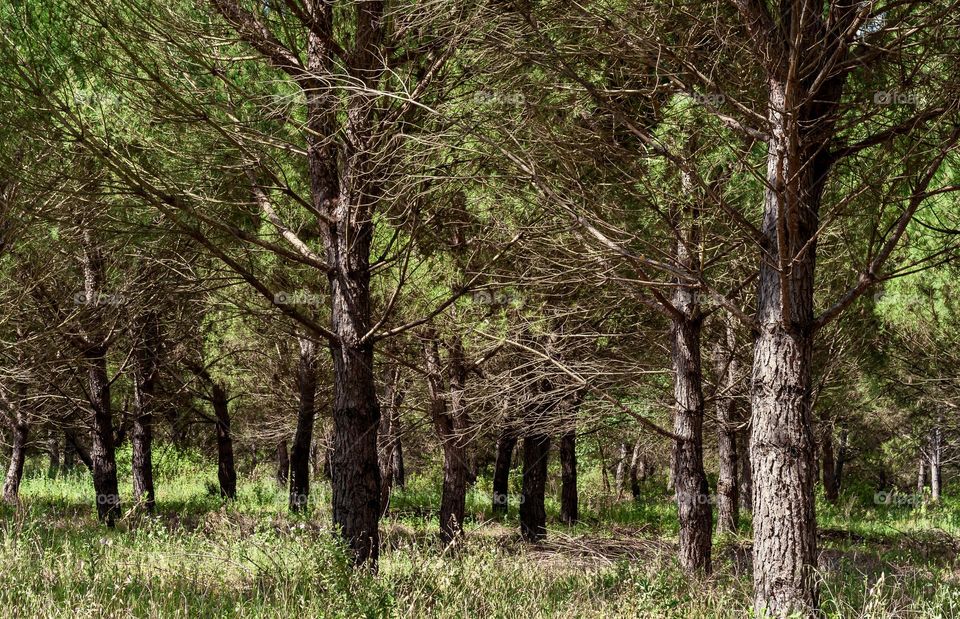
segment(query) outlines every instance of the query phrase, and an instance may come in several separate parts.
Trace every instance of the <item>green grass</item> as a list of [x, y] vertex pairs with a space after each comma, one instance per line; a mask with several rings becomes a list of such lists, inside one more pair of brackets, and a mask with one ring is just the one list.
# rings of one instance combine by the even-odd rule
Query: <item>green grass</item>
[[[305, 517], [288, 516], [285, 495], [266, 475], [241, 482], [238, 500], [225, 503], [216, 493], [215, 470], [198, 459], [170, 452], [157, 467], [158, 510], [154, 516], [129, 511], [113, 531], [98, 526], [90, 501], [90, 479], [82, 473], [51, 479], [38, 469], [29, 470], [22, 487], [23, 505], [0, 510], [0, 609], [12, 617], [512, 617], [750, 617], [749, 530], [715, 541], [715, 573], [708, 579], [690, 579], [678, 571], [673, 559], [676, 533], [675, 510], [664, 487], [650, 483], [640, 501], [611, 499], [588, 470], [583, 479], [583, 522], [570, 529], [559, 524], [555, 500], [548, 502], [550, 534], [543, 545], [524, 545], [516, 532], [515, 506], [503, 520], [491, 515], [487, 479], [480, 479], [468, 498], [466, 541], [450, 549], [439, 544], [435, 512], [439, 489], [436, 476], [418, 476], [393, 497], [391, 514], [382, 522], [383, 548], [379, 575], [354, 570], [331, 532], [328, 486], [316, 483], [314, 509]], [[960, 617], [960, 582], [957, 570], [959, 504], [949, 498], [936, 508], [910, 509], [872, 505], [853, 491], [835, 507], [820, 504], [823, 608], [828, 617]], [[121, 473], [129, 475], [129, 466], [121, 456]]]

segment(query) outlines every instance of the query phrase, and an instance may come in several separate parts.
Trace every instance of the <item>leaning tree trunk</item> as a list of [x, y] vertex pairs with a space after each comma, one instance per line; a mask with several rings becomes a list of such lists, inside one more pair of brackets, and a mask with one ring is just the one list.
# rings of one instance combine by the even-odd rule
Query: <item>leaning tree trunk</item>
[[234, 458], [234, 453], [231, 429], [231, 421], [229, 413], [229, 400], [225, 390], [219, 383], [213, 383], [212, 388], [212, 404], [215, 415], [216, 438], [218, 458], [218, 479], [221, 496], [232, 500], [236, 497], [237, 477]]
[[158, 316], [152, 312], [142, 318], [134, 353], [134, 416], [131, 434], [133, 487], [135, 500], [152, 513], [155, 506], [155, 492], [152, 461], [153, 418], [153, 399], [159, 363], [160, 345], [160, 334]]
[[718, 385], [717, 408], [717, 427], [719, 466], [717, 488], [717, 532], [733, 532], [737, 530], [739, 517], [738, 450], [738, 433], [737, 405], [735, 394], [738, 382], [738, 369], [736, 357], [736, 340], [734, 328], [729, 319], [725, 325], [725, 342], [718, 346], [716, 358]]
[[493, 513], [505, 514], [508, 510], [509, 496], [509, 476], [512, 464], [512, 457], [517, 441], [514, 428], [508, 420], [501, 431], [497, 444], [496, 458], [494, 467], [492, 505]]
[[299, 512], [306, 508], [309, 498], [310, 485], [309, 480], [311, 447], [315, 417], [315, 404], [317, 385], [317, 353], [315, 341], [301, 336], [298, 340], [300, 351], [300, 358], [298, 372], [299, 401], [297, 426], [290, 455], [289, 470], [290, 474], [289, 497], [289, 509], [293, 512]]
[[11, 458], [3, 489], [3, 499], [8, 503], [15, 504], [19, 502], [19, 489], [23, 472], [30, 426], [28, 419], [23, 407], [22, 393], [16, 404], [17, 409], [14, 413], [12, 428], [12, 447]]
[[537, 542], [546, 536], [545, 492], [550, 442], [550, 435], [538, 434], [524, 437], [523, 442], [523, 471], [522, 496], [519, 510], [521, 531], [523, 538], [529, 542]]
[[821, 446], [822, 462], [822, 478], [825, 497], [829, 503], [835, 504], [838, 500], [839, 496], [836, 475], [836, 463], [834, 457], [832, 429], [825, 425], [822, 434]]

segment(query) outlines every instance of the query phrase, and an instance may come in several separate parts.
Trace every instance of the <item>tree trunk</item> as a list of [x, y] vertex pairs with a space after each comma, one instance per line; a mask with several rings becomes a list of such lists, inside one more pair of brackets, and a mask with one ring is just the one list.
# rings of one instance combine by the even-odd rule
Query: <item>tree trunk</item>
[[532, 543], [541, 540], [546, 534], [545, 492], [550, 441], [549, 435], [538, 434], [524, 437], [523, 442], [523, 474], [522, 495], [519, 509], [521, 532], [525, 540]]
[[[752, 473], [749, 449], [745, 449], [741, 454], [740, 463], [740, 486], [739, 491], [740, 506], [743, 511], [752, 514], [753, 508], [753, 492]], [[749, 444], [749, 431], [745, 431], [741, 438], [741, 444], [745, 446]]]
[[289, 458], [288, 443], [286, 438], [278, 443], [275, 454], [276, 460], [276, 483], [282, 487], [286, 487], [289, 479], [290, 462]]
[[701, 321], [698, 310], [693, 305], [693, 297], [686, 287], [678, 287], [675, 293], [674, 306], [693, 318], [673, 320], [672, 325], [675, 412], [673, 431], [680, 438], [675, 441], [673, 450], [674, 478], [680, 526], [679, 541], [679, 564], [685, 571], [709, 574], [711, 570], [712, 511], [707, 480], [703, 464], [703, 442], [702, 431], [704, 404], [702, 389], [702, 366], [700, 350]]
[[69, 463], [69, 466], [73, 466], [72, 460], [75, 455], [92, 474], [93, 470], [93, 462], [90, 454], [90, 450], [83, 445], [75, 430], [71, 429], [66, 429], [64, 433], [66, 441], [65, 446], [65, 463]]
[[716, 361], [718, 386], [717, 407], [717, 422], [719, 466], [717, 488], [717, 532], [733, 532], [737, 530], [739, 518], [738, 449], [738, 426], [736, 394], [739, 370], [736, 357], [736, 339], [734, 327], [728, 318], [725, 325], [725, 341], [717, 347]]
[[641, 477], [645, 477], [646, 473], [644, 460], [642, 454], [642, 440], [639, 436], [634, 445], [631, 457], [630, 474], [630, 479], [631, 495], [635, 501], [639, 500], [641, 493], [641, 486], [640, 488]]
[[598, 457], [604, 490], [608, 495], [611, 491], [611, 487], [608, 474], [606, 460], [602, 441], [598, 433], [596, 438]]
[[26, 414], [22, 409], [22, 393], [17, 402], [17, 409], [14, 414], [12, 429], [12, 447], [11, 458], [7, 473], [3, 490], [3, 499], [8, 503], [15, 504], [19, 503], [19, 489], [22, 478], [29, 434], [29, 422]]
[[438, 338], [434, 330], [426, 330], [425, 335], [424, 351], [430, 397], [430, 412], [444, 452], [444, 475], [440, 509], [440, 522], [441, 538], [446, 544], [454, 541], [462, 534], [469, 464], [466, 441], [466, 422], [462, 399], [462, 393], [466, 373], [460, 339], [456, 337], [449, 349], [449, 369], [450, 381], [449, 390], [445, 389], [440, 362]]
[[921, 497], [923, 496], [926, 483], [926, 472], [927, 462], [926, 457], [922, 450], [921, 451], [918, 460], [919, 465], [918, 469], [917, 486], [917, 496]]
[[229, 400], [225, 390], [219, 383], [214, 383], [212, 387], [212, 402], [216, 419], [216, 437], [218, 456], [218, 478], [221, 496], [230, 499], [236, 498], [237, 475], [234, 460], [234, 454], [231, 430], [231, 421], [229, 413]]
[[579, 519], [578, 502], [577, 473], [576, 438], [575, 428], [570, 428], [563, 433], [560, 439], [559, 454], [561, 469], [561, 494], [560, 517], [561, 521], [568, 525], [574, 525]]
[[49, 460], [48, 477], [56, 477], [60, 472], [63, 460], [61, 457], [61, 447], [55, 430], [51, 428], [47, 430], [47, 436], [45, 445]]
[[938, 417], [938, 423], [931, 432], [930, 443], [930, 475], [931, 501], [938, 502], [941, 496], [942, 446], [942, 437], [940, 424], [940, 420]]
[[627, 469], [629, 465], [628, 458], [628, 447], [626, 443], [621, 441], [619, 445], [618, 458], [615, 470], [615, 484], [617, 500], [621, 499], [623, 495]]
[[315, 403], [317, 384], [317, 349], [314, 340], [301, 336], [298, 340], [300, 351], [300, 358], [298, 372], [299, 403], [297, 424], [289, 464], [290, 477], [289, 496], [289, 509], [293, 512], [300, 512], [307, 507], [310, 489], [310, 460], [315, 412]]
[[834, 477], [837, 490], [839, 492], [842, 487], [843, 475], [844, 466], [846, 462], [847, 448], [848, 434], [847, 430], [841, 430], [839, 444], [836, 455], [836, 461]]
[[157, 315], [151, 312], [144, 316], [140, 325], [140, 332], [136, 336], [136, 348], [134, 352], [134, 417], [131, 435], [132, 451], [132, 469], [134, 498], [151, 513], [155, 508], [155, 494], [152, 461], [153, 415], [153, 400], [159, 363], [160, 345], [160, 329]]
[[90, 456], [93, 470], [93, 480], [99, 519], [109, 527], [113, 527], [120, 510], [120, 502], [115, 455], [114, 436], [110, 398], [110, 387], [106, 364], [106, 349], [100, 345], [88, 350], [85, 355], [88, 366], [88, 377], [91, 409], [93, 409]]
[[404, 394], [399, 384], [400, 378], [399, 368], [393, 367], [387, 373], [384, 389], [383, 407], [379, 430], [378, 448], [379, 452], [379, 463], [381, 475], [381, 505], [385, 514], [388, 509], [390, 496], [395, 479], [396, 465], [399, 448], [398, 423], [399, 425], [399, 408], [402, 402]]
[[822, 461], [822, 477], [825, 497], [831, 504], [836, 504], [839, 496], [836, 478], [836, 463], [834, 459], [833, 442], [832, 430], [829, 426], [825, 426], [822, 435], [821, 445]]
[[512, 457], [517, 441], [512, 424], [508, 421], [501, 431], [497, 444], [497, 448], [493, 479], [493, 486], [492, 509], [493, 513], [506, 514], [508, 510], [509, 496], [509, 477], [512, 464]]

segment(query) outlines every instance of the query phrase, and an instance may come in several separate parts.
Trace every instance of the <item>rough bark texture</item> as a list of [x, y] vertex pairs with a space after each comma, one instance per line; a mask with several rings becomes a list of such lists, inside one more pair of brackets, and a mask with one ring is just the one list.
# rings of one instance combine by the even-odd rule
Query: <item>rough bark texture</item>
[[930, 471], [930, 486], [931, 490], [930, 495], [931, 501], [935, 502], [939, 501], [941, 495], [942, 447], [942, 436], [939, 418], [938, 425], [931, 431], [930, 438], [930, 453], [929, 457]]
[[317, 347], [315, 341], [301, 336], [298, 340], [300, 352], [297, 383], [299, 392], [298, 415], [297, 424], [290, 456], [289, 470], [290, 474], [289, 495], [289, 509], [295, 513], [303, 510], [308, 506], [310, 487], [310, 460], [315, 414], [315, 404], [317, 385]]
[[[381, 504], [384, 514], [388, 509], [390, 495], [397, 476], [397, 459], [401, 457], [400, 448], [399, 426], [400, 422], [399, 411], [404, 396], [404, 392], [400, 385], [400, 373], [398, 368], [394, 367], [387, 372], [384, 386], [383, 409], [380, 423], [378, 440], [379, 460], [381, 475]], [[402, 472], [402, 461], [399, 468]]]
[[155, 504], [155, 493], [152, 460], [153, 416], [153, 400], [159, 365], [160, 345], [160, 332], [158, 316], [151, 312], [142, 317], [139, 322], [139, 331], [136, 335], [136, 348], [134, 352], [134, 415], [131, 433], [133, 487], [135, 500], [149, 511], [153, 511]]
[[47, 437], [45, 443], [45, 448], [49, 459], [48, 472], [48, 477], [55, 477], [60, 472], [63, 460], [61, 457], [61, 446], [55, 430], [51, 428], [47, 432]]
[[918, 460], [919, 468], [918, 466], [917, 489], [917, 496], [923, 496], [926, 483], [926, 474], [927, 462], [925, 454], [921, 451]]
[[11, 412], [12, 449], [10, 462], [8, 468], [3, 489], [3, 498], [5, 502], [15, 504], [19, 502], [19, 489], [22, 478], [30, 427], [27, 415], [23, 409], [22, 396], [15, 404], [16, 410]]
[[545, 492], [550, 441], [550, 436], [541, 434], [523, 437], [523, 473], [522, 494], [519, 512], [522, 537], [529, 542], [536, 542], [542, 539], [546, 534]]
[[634, 445], [631, 458], [630, 473], [630, 479], [631, 495], [635, 501], [640, 498], [641, 490], [640, 482], [645, 479], [646, 473], [646, 463], [642, 454], [642, 438], [638, 437]]
[[469, 465], [466, 440], [466, 420], [463, 408], [462, 395], [465, 372], [462, 348], [459, 339], [455, 338], [449, 350], [449, 366], [450, 384], [447, 390], [443, 379], [437, 335], [431, 329], [425, 332], [424, 351], [430, 397], [430, 413], [444, 452], [444, 475], [440, 509], [440, 525], [441, 539], [446, 543], [454, 541], [462, 534]]
[[560, 439], [559, 454], [561, 469], [561, 495], [560, 518], [563, 523], [570, 525], [574, 524], [579, 520], [578, 501], [576, 439], [576, 433], [574, 429], [569, 429], [563, 433]]
[[508, 510], [509, 496], [509, 477], [512, 464], [512, 458], [517, 440], [512, 424], [508, 422], [501, 431], [497, 444], [497, 448], [493, 479], [492, 512], [506, 514]]
[[234, 454], [231, 430], [231, 421], [229, 413], [229, 401], [225, 389], [217, 382], [212, 387], [212, 403], [215, 414], [216, 437], [218, 456], [218, 478], [221, 496], [231, 499], [236, 497], [237, 476], [234, 459]]
[[615, 484], [616, 494], [618, 499], [622, 498], [624, 491], [624, 486], [626, 478], [626, 473], [629, 466], [628, 449], [626, 442], [620, 441], [618, 452], [618, 457], [615, 469]]
[[724, 341], [718, 347], [715, 357], [718, 381], [717, 408], [717, 429], [719, 466], [717, 488], [717, 532], [732, 532], [737, 530], [739, 517], [739, 493], [738, 474], [739, 470], [738, 427], [740, 421], [737, 414], [737, 404], [735, 396], [739, 371], [736, 358], [736, 337], [732, 322], [726, 322]]

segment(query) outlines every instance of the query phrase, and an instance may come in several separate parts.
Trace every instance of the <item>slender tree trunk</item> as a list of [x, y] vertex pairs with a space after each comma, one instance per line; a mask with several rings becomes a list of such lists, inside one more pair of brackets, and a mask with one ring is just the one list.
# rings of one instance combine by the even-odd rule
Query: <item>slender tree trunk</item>
[[941, 488], [942, 436], [941, 431], [940, 420], [938, 417], [938, 423], [931, 432], [930, 443], [930, 473], [931, 501], [938, 502], [941, 495]]
[[4, 502], [15, 504], [19, 502], [19, 489], [23, 473], [30, 427], [26, 413], [22, 409], [22, 396], [18, 400], [12, 427], [12, 447], [11, 458], [4, 483], [3, 494]]
[[394, 437], [394, 441], [393, 456], [391, 461], [392, 465], [392, 479], [395, 486], [401, 489], [405, 487], [405, 473], [401, 434], [402, 436], [401, 421], [400, 414], [398, 409], [393, 411], [392, 433]]
[[153, 415], [153, 403], [156, 379], [159, 365], [160, 343], [160, 332], [158, 316], [151, 312], [142, 317], [135, 350], [134, 383], [134, 417], [131, 435], [132, 451], [132, 467], [134, 499], [151, 512], [155, 509], [155, 492], [152, 461]]
[[646, 475], [645, 464], [642, 454], [642, 440], [639, 436], [634, 445], [631, 458], [630, 473], [630, 484], [632, 497], [635, 501], [639, 500], [641, 493], [640, 483], [641, 477]]
[[438, 338], [434, 331], [426, 330], [424, 349], [430, 395], [431, 415], [443, 448], [444, 456], [444, 475], [440, 509], [440, 520], [441, 538], [446, 544], [454, 541], [462, 534], [467, 483], [469, 472], [469, 456], [467, 452], [465, 425], [462, 397], [465, 372], [463, 353], [459, 338], [455, 338], [449, 350], [450, 390], [445, 389], [440, 362]]
[[522, 495], [519, 512], [522, 537], [529, 542], [536, 542], [542, 539], [546, 534], [545, 492], [550, 441], [549, 435], [538, 434], [524, 437], [523, 442], [523, 476]]
[[292, 512], [300, 512], [306, 508], [309, 500], [310, 484], [310, 460], [315, 414], [315, 402], [317, 386], [317, 348], [314, 340], [301, 336], [298, 340], [300, 351], [298, 374], [299, 403], [297, 425], [290, 457], [289, 469], [290, 473], [289, 500], [289, 507]]
[[219, 383], [214, 383], [212, 387], [212, 402], [216, 419], [216, 438], [218, 454], [218, 478], [221, 496], [233, 500], [236, 496], [237, 476], [234, 459], [234, 453], [231, 429], [231, 421], [229, 413], [229, 400], [225, 390]]
[[65, 452], [66, 456], [65, 461], [70, 460], [69, 465], [74, 466], [72, 460], [74, 456], [81, 461], [84, 465], [92, 474], [93, 470], [93, 462], [90, 454], [90, 450], [83, 445], [75, 430], [71, 429], [66, 429], [64, 433], [66, 441], [65, 446]]
[[290, 462], [289, 458], [288, 443], [286, 438], [278, 443], [275, 454], [276, 460], [276, 480], [278, 485], [286, 488], [289, 478]]
[[926, 472], [927, 462], [926, 457], [922, 450], [921, 451], [918, 460], [919, 465], [918, 469], [917, 486], [917, 494], [920, 498], [923, 496], [926, 483]]
[[517, 440], [512, 424], [508, 421], [501, 431], [497, 444], [496, 458], [494, 467], [493, 486], [492, 509], [493, 513], [505, 514], [508, 510], [509, 494], [509, 477], [512, 464], [512, 458]]
[[383, 409], [380, 423], [378, 447], [379, 451], [379, 463], [382, 481], [381, 501], [382, 509], [387, 512], [389, 504], [389, 499], [395, 479], [395, 463], [399, 446], [399, 438], [395, 424], [399, 422], [399, 407], [403, 398], [403, 392], [400, 388], [399, 381], [400, 374], [398, 368], [394, 367], [389, 370], [387, 374], [384, 388]]
[[615, 470], [615, 479], [616, 495], [618, 500], [622, 498], [624, 491], [624, 487], [627, 469], [629, 465], [628, 456], [628, 447], [626, 442], [621, 441], [619, 445], [618, 458]]
[[576, 431], [574, 426], [565, 430], [561, 436], [559, 447], [559, 454], [561, 469], [561, 494], [560, 517], [561, 521], [568, 525], [574, 525], [579, 519], [578, 498], [576, 439]]
[[602, 442], [598, 433], [596, 436], [597, 450], [604, 491], [608, 494], [611, 492], [611, 487], [608, 474], [606, 460]]
[[57, 476], [61, 469], [62, 464], [61, 451], [61, 447], [55, 430], [51, 428], [47, 430], [47, 436], [45, 444], [47, 454], [49, 459], [48, 476], [52, 478]]
[[737, 387], [739, 370], [736, 358], [736, 336], [733, 324], [727, 319], [725, 326], [725, 342], [717, 346], [716, 361], [718, 382], [717, 413], [717, 424], [719, 465], [717, 489], [717, 532], [733, 532], [737, 530], [739, 518], [739, 492], [738, 475], [739, 467], [737, 402], [734, 396]]
[[836, 469], [837, 465], [834, 458], [833, 441], [832, 429], [825, 425], [822, 435], [821, 445], [822, 463], [822, 475], [825, 497], [830, 503], [835, 504], [839, 496], [836, 477]]
[[[752, 514], [753, 508], [753, 492], [752, 473], [749, 449], [745, 449], [741, 454], [740, 463], [740, 490], [739, 494], [741, 511]], [[749, 445], [749, 431], [746, 431], [741, 438], [741, 444], [745, 445]]]
[[834, 476], [837, 491], [839, 492], [842, 487], [843, 475], [844, 466], [846, 462], [847, 448], [848, 434], [847, 430], [841, 430], [839, 444], [836, 455], [836, 460]]

